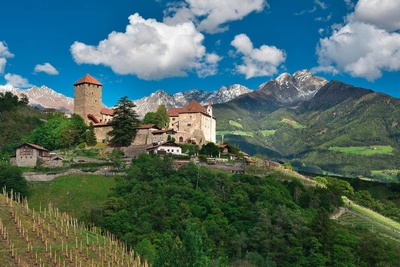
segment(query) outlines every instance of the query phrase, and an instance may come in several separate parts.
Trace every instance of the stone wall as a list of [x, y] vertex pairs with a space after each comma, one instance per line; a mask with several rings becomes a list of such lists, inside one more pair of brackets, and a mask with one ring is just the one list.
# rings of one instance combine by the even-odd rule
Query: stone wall
[[108, 137], [108, 132], [112, 130], [113, 129], [112, 126], [106, 125], [94, 125], [94, 131], [96, 136], [97, 142], [103, 142], [103, 140], [107, 143], [110, 139], [109, 135]]
[[149, 137], [151, 134], [149, 130], [150, 129], [138, 129], [138, 130], [134, 139], [133, 145], [137, 145], [141, 146], [142, 145], [146, 145], [151, 143], [151, 141]]
[[21, 149], [17, 149], [16, 152], [16, 162], [17, 166], [31, 167], [35, 167], [37, 163], [38, 154], [39, 154], [38, 150], [34, 149], [32, 149], [32, 151], [31, 155], [21, 155]]

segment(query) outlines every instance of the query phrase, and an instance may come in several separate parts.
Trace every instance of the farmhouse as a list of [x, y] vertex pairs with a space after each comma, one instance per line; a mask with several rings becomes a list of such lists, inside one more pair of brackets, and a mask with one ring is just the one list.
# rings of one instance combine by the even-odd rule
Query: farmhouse
[[33, 144], [27, 143], [25, 143], [21, 145], [16, 147], [16, 156], [15, 161], [16, 159], [16, 165], [22, 167], [35, 167], [37, 164], [38, 160], [50, 159], [49, 158], [49, 151], [46, 149], [40, 146]]
[[170, 123], [168, 127], [176, 131], [176, 135], [174, 136], [179, 143], [195, 143], [201, 146], [208, 141], [216, 143], [216, 120], [212, 113], [212, 105], [203, 106], [193, 99], [186, 107], [182, 108], [172, 108], [167, 111], [170, 118]]
[[174, 142], [172, 141], [166, 141], [168, 142], [164, 142], [156, 144], [147, 148], [146, 150], [148, 154], [153, 154], [164, 155], [169, 154], [178, 155], [182, 154], [182, 150], [181, 147]]

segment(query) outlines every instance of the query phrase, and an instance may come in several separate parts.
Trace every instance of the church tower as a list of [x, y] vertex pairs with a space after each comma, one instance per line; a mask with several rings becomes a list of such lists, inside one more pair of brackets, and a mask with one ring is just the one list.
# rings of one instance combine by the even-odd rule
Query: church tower
[[74, 84], [74, 112], [82, 117], [88, 125], [90, 121], [97, 122], [102, 118], [101, 110], [103, 106], [102, 103], [102, 84], [94, 78], [88, 74], [87, 74], [79, 80]]

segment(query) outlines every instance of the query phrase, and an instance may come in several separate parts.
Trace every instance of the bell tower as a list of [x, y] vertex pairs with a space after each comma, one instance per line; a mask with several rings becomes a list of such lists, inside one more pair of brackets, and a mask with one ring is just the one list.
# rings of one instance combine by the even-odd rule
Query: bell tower
[[102, 101], [102, 84], [90, 75], [88, 73], [74, 84], [74, 113], [75, 113], [83, 117], [84, 121], [88, 124], [92, 121], [95, 123], [99, 121], [102, 117], [100, 112], [103, 106]]

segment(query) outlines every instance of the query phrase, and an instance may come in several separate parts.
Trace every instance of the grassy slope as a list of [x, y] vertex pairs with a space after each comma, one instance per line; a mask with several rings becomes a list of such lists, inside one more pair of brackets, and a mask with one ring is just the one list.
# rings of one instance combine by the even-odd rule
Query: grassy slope
[[392, 155], [393, 149], [391, 146], [374, 146], [370, 147], [331, 147], [329, 150], [352, 154], [364, 155], [369, 156], [367, 155], [382, 154]]
[[48, 182], [30, 182], [29, 185], [32, 193], [29, 199], [30, 207], [39, 210], [40, 206], [47, 207], [48, 203], [52, 203], [53, 206], [58, 207], [60, 211], [64, 211], [77, 218], [81, 217], [86, 208], [101, 206], [105, 200], [106, 200], [111, 188], [115, 186], [115, 182], [114, 178], [100, 175], [69, 175], [59, 177], [52, 181]]

